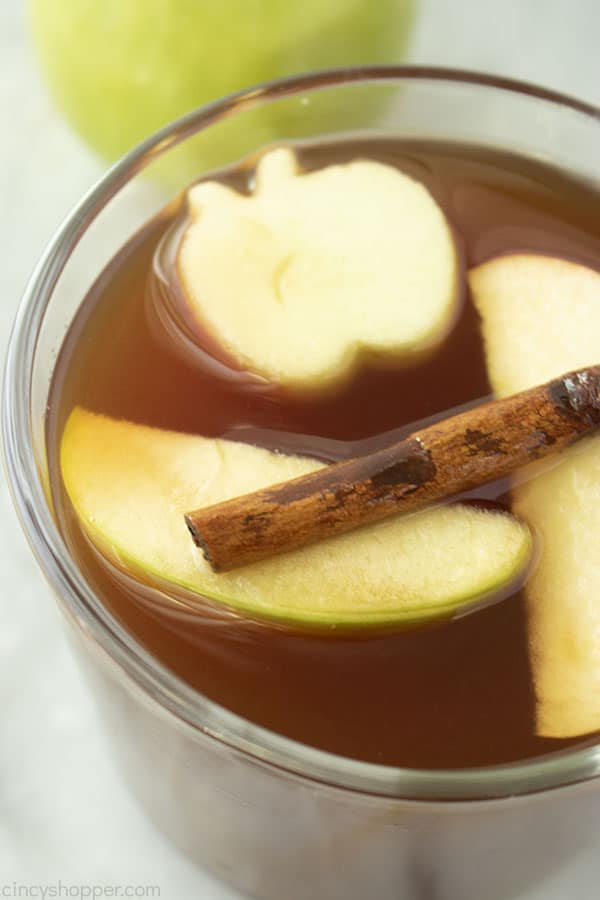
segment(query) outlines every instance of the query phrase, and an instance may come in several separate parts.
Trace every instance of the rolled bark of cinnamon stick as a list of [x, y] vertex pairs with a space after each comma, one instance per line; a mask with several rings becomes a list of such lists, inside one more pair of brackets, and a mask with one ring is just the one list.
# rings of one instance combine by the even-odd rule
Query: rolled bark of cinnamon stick
[[507, 475], [523, 465], [565, 448], [600, 425], [600, 365], [579, 370], [513, 396], [479, 405], [414, 433], [398, 443], [368, 455], [332, 465], [312, 473], [232, 500], [187, 513], [185, 519], [195, 543], [199, 546], [215, 572], [221, 572], [325, 539], [393, 515], [411, 512]]

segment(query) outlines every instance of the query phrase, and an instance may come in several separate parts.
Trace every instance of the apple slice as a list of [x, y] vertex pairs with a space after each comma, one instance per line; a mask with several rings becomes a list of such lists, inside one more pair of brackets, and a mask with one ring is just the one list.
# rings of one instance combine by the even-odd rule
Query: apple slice
[[66, 490], [82, 525], [94, 544], [109, 558], [127, 568], [259, 616], [309, 625], [392, 625], [449, 615], [465, 604], [473, 603], [504, 587], [521, 574], [531, 556], [532, 539], [528, 528], [508, 513], [487, 511], [465, 505], [442, 506], [416, 515], [389, 520], [304, 549], [220, 575], [214, 574], [189, 537], [182, 514], [188, 509], [217, 502], [311, 471], [323, 465], [309, 458], [286, 456], [240, 443], [164, 431], [109, 418], [76, 408], [69, 418], [61, 444], [61, 467]]
[[[527, 584], [530, 652], [537, 700], [536, 714], [538, 734], [550, 737], [568, 737], [600, 729], [600, 557], [597, 544], [600, 533], [600, 438], [592, 437], [565, 452], [557, 466], [514, 489], [514, 510], [540, 533], [543, 552], [535, 572]], [[502, 395], [517, 392], [570, 370], [598, 362], [600, 358], [600, 273], [563, 259], [529, 255], [512, 255], [492, 260], [469, 272], [469, 282], [482, 320], [490, 380], [495, 391]]]
[[407, 355], [441, 340], [452, 324], [458, 305], [458, 261], [454, 239], [443, 213], [424, 186], [391, 166], [363, 159], [302, 174], [291, 149], [281, 147], [266, 154], [258, 163], [255, 190], [247, 197], [217, 182], [199, 183], [188, 194], [190, 221], [178, 250], [177, 269], [185, 296], [196, 319], [238, 364], [286, 387], [322, 389], [347, 377], [362, 354], [387, 357]]

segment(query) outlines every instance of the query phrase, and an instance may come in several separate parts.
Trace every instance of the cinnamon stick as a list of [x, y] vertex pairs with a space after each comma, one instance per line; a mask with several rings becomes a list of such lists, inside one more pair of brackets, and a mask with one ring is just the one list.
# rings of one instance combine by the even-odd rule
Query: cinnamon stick
[[394, 445], [365, 456], [342, 462], [260, 491], [189, 513], [184, 517], [193, 538], [215, 571], [221, 572], [337, 535], [395, 514], [406, 513], [508, 475], [517, 468], [560, 450], [600, 426], [600, 365], [579, 370], [507, 398], [485, 403], [418, 431]]

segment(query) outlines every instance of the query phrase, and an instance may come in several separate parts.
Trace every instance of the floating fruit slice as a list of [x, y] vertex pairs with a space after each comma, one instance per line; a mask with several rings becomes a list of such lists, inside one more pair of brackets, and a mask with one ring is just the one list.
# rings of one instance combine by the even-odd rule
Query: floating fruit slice
[[[600, 729], [600, 555], [597, 544], [600, 533], [600, 438], [592, 437], [567, 450], [557, 466], [514, 489], [514, 510], [534, 527], [541, 537], [542, 557], [527, 585], [530, 651], [537, 701], [537, 732], [544, 737], [568, 737]], [[495, 391], [502, 395], [517, 392], [573, 369], [600, 362], [600, 273], [563, 259], [529, 255], [512, 255], [491, 260], [470, 272], [469, 281], [482, 320], [490, 380]]]
[[237, 363], [273, 381], [297, 388], [322, 389], [349, 376], [361, 355], [401, 357], [439, 341], [450, 327], [457, 307], [457, 253], [451, 230], [440, 208], [422, 184], [390, 166], [361, 159], [309, 173], [299, 172], [293, 151], [282, 147], [266, 154], [258, 164], [255, 189], [249, 197], [217, 182], [199, 183], [188, 192], [191, 223], [184, 234], [178, 254], [178, 275], [194, 317]]
[[488, 511], [458, 504], [386, 521], [316, 545], [216, 576], [191, 541], [182, 516], [187, 509], [218, 502], [319, 468], [321, 464], [309, 458], [287, 456], [239, 443], [164, 431], [109, 418], [76, 408], [69, 418], [61, 443], [61, 468], [66, 489], [82, 525], [94, 544], [113, 561], [146, 577], [157, 578], [256, 616], [309, 625], [389, 626], [448, 615], [505, 587], [522, 572], [530, 558], [532, 541], [528, 528], [508, 513]]

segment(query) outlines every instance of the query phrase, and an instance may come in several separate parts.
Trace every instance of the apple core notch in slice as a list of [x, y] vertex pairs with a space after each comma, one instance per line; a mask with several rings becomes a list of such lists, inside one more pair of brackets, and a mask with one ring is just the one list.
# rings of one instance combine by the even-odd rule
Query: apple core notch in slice
[[177, 275], [193, 317], [237, 364], [270, 380], [292, 388], [321, 390], [348, 377], [362, 354], [392, 359], [422, 350], [442, 339], [454, 321], [458, 304], [459, 264], [453, 233], [441, 209], [423, 184], [391, 166], [378, 162], [360, 159], [306, 173], [300, 171], [294, 153], [286, 147], [268, 151], [258, 163], [253, 191], [248, 196], [218, 182], [200, 182], [188, 192], [189, 223], [180, 242], [177, 258]]
[[[541, 557], [526, 587], [528, 606], [528, 636], [536, 699], [536, 727], [540, 736], [565, 738], [600, 730], [600, 437], [590, 437], [564, 452], [557, 466], [514, 488], [513, 510], [540, 534]], [[470, 286], [481, 317], [489, 377], [495, 393], [509, 395], [574, 369], [600, 362], [600, 272], [561, 258], [519, 254], [493, 259], [468, 273]]]
[[217, 576], [193, 544], [183, 519], [186, 509], [215, 503], [320, 468], [323, 464], [306, 457], [288, 456], [240, 443], [166, 431], [114, 419], [76, 408], [69, 417], [61, 444], [61, 470], [66, 490], [81, 524], [94, 545], [112, 561], [142, 577], [177, 586], [256, 617], [309, 626], [389, 627], [450, 615], [509, 587], [524, 571], [531, 557], [532, 540], [529, 528], [509, 513], [459, 504], [435, 508], [410, 516], [393, 518], [311, 546]]

